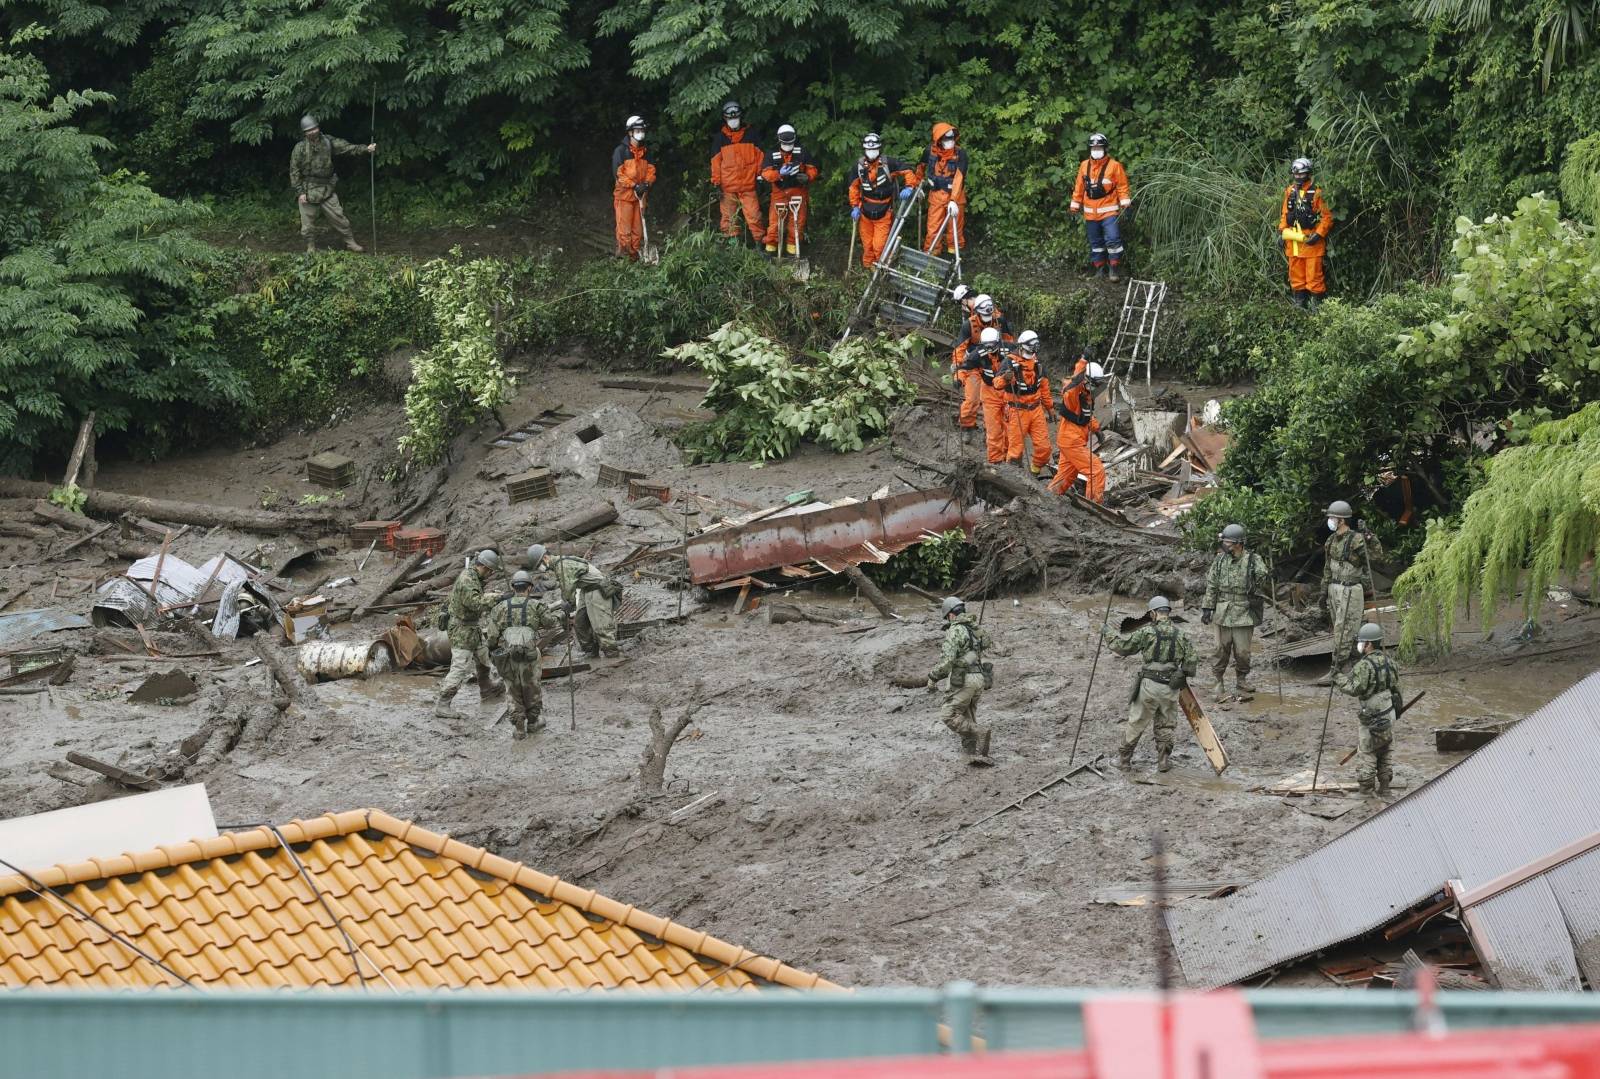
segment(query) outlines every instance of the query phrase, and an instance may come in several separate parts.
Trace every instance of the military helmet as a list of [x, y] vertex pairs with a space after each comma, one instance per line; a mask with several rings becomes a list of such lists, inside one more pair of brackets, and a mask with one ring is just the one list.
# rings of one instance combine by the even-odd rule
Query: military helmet
[[1325, 512], [1327, 516], [1347, 519], [1353, 517], [1353, 511], [1351, 506], [1348, 502], [1341, 500], [1336, 500], [1329, 504]]
[[1109, 143], [1107, 136], [1103, 133], [1096, 132], [1089, 137], [1087, 145], [1091, 148], [1104, 148], [1108, 147]]
[[518, 570], [513, 575], [511, 581], [511, 585], [513, 589], [518, 589], [529, 587], [532, 582], [532, 575], [524, 570]]
[[964, 601], [960, 598], [952, 596], [942, 599], [941, 608], [942, 617], [948, 618], [952, 614], [963, 612], [965, 609]]
[[500, 557], [496, 551], [489, 549], [483, 549], [475, 556], [475, 564], [492, 569], [498, 567], [500, 563]]
[[314, 130], [319, 129], [320, 125], [316, 117], [310, 114], [305, 114], [300, 121], [300, 130], [304, 133]]
[[542, 562], [546, 555], [546, 547], [540, 544], [533, 544], [528, 547], [526, 553], [526, 561], [536, 566]]
[[1170, 613], [1171, 607], [1171, 602], [1164, 596], [1158, 595], [1151, 598], [1147, 606], [1148, 612], [1153, 613], [1160, 611], [1165, 611]]
[[864, 137], [862, 141], [862, 148], [866, 150], [881, 149], [882, 145], [882, 140], [879, 134], [875, 132], [869, 132]]
[[1357, 642], [1381, 643], [1383, 639], [1383, 630], [1378, 624], [1368, 622], [1363, 624], [1357, 632]]
[[738, 101], [729, 100], [722, 106], [722, 114], [725, 119], [738, 118], [742, 116], [742, 111]]
[[981, 294], [974, 300], [974, 310], [981, 318], [989, 318], [994, 314], [995, 308], [995, 303], [991, 296], [987, 294]]
[[1225, 526], [1218, 536], [1221, 541], [1244, 543], [1246, 539], [1246, 529], [1241, 525], [1234, 522]]
[[1307, 157], [1301, 157], [1295, 159], [1292, 163], [1290, 169], [1291, 175], [1295, 177], [1308, 176], [1313, 172], [1313, 163], [1311, 159]]

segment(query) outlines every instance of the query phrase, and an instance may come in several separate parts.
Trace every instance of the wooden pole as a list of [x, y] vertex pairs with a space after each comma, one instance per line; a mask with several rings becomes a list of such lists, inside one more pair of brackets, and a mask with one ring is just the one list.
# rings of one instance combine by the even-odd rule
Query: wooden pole
[[1088, 682], [1069, 757], [1069, 767], [1073, 763], [1090, 696], [1100, 654], [1104, 643], [1104, 630], [1109, 622], [1109, 613], [1114, 599], [1115, 585], [1108, 593], [1104, 615]]
[[62, 488], [70, 488], [75, 484], [92, 436], [97, 412], [91, 410], [81, 423], [73, 450], [69, 460]]

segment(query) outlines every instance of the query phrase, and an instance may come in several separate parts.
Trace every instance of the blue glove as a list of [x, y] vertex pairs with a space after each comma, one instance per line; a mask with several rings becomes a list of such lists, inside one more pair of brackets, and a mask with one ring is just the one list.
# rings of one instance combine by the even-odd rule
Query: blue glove
[[851, 211], [851, 216], [853, 220], [859, 220], [862, 214], [860, 207], [854, 207]]
[[901, 200], [906, 200], [911, 198], [915, 191], [915, 187], [906, 187], [901, 189], [898, 196]]

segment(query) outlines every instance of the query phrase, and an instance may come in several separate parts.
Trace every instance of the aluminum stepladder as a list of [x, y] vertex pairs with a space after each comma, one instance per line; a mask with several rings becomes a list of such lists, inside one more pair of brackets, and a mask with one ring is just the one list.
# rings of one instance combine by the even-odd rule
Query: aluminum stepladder
[[[903, 242], [903, 230], [913, 218], [912, 212], [926, 193], [920, 185], [910, 200], [900, 200], [885, 246], [872, 270], [872, 275], [842, 340], [865, 318], [879, 319], [891, 325], [915, 329], [931, 329], [951, 289], [961, 278], [960, 243], [951, 259], [926, 254], [913, 241], [909, 246]], [[953, 219], [947, 218], [935, 240], [936, 246]]]
[[1134, 408], [1134, 400], [1128, 387], [1134, 381], [1137, 370], [1142, 365], [1147, 390], [1151, 384], [1153, 348], [1161, 310], [1167, 291], [1166, 282], [1130, 279], [1126, 288], [1123, 307], [1104, 365], [1113, 382], [1106, 396], [1125, 403], [1130, 411]]

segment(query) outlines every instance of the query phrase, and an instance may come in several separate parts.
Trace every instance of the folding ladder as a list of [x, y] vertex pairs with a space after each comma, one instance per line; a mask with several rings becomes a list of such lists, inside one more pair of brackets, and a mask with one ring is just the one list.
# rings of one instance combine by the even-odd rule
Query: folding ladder
[[1147, 389], [1150, 384], [1154, 341], [1161, 308], [1168, 287], [1165, 282], [1132, 279], [1128, 283], [1119, 322], [1106, 357], [1106, 369], [1114, 378], [1119, 376], [1119, 366], [1123, 368], [1120, 377], [1131, 382], [1138, 367], [1142, 365]]
[[909, 244], [903, 242], [903, 232], [924, 192], [920, 186], [912, 198], [900, 201], [884, 248], [872, 270], [872, 275], [844, 336], [864, 318], [876, 319], [892, 326], [916, 330], [931, 330], [953, 286], [961, 279], [960, 250], [951, 258], [936, 257], [925, 253], [916, 246], [915, 236]]

